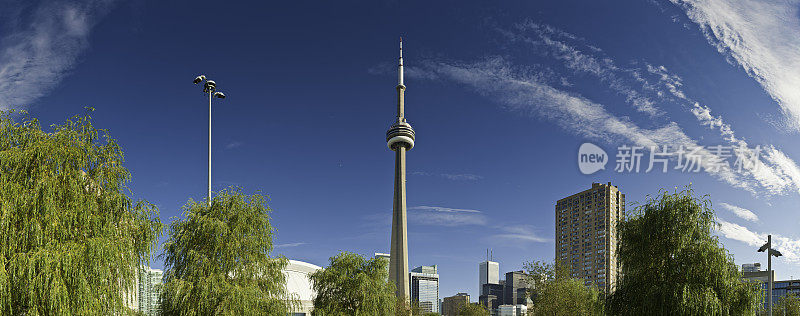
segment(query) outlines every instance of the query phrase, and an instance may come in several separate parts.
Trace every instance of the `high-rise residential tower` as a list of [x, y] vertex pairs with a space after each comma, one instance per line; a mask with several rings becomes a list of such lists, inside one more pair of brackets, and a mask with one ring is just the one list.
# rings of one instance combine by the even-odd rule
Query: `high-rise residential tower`
[[153, 269], [149, 267], [142, 266], [139, 271], [138, 292], [138, 310], [144, 315], [157, 315], [160, 296], [160, 284], [162, 283], [163, 271], [159, 269]]
[[415, 132], [404, 116], [404, 92], [405, 88], [403, 74], [402, 39], [400, 39], [400, 53], [398, 69], [397, 102], [397, 114], [396, 121], [386, 133], [387, 146], [395, 152], [395, 168], [394, 195], [389, 268], [389, 279], [395, 283], [397, 297], [409, 302], [410, 287], [408, 275], [407, 220], [406, 193], [406, 152], [414, 147]]
[[572, 277], [584, 280], [585, 285], [593, 285], [609, 293], [614, 290], [617, 278], [620, 272], [620, 267], [616, 257], [618, 244], [616, 224], [625, 217], [625, 195], [621, 193], [617, 187], [609, 184], [593, 183], [590, 189], [569, 196], [557, 201], [555, 208], [556, 247], [555, 252], [556, 260], [568, 266]]

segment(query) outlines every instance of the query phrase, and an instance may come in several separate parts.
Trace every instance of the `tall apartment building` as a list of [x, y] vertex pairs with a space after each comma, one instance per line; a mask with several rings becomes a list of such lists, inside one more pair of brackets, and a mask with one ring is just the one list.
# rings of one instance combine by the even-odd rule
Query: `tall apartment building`
[[149, 268], [144, 266], [139, 270], [138, 293], [138, 310], [145, 315], [149, 316], [158, 314], [158, 310], [160, 294], [160, 286], [162, 282], [163, 272], [162, 270]]
[[618, 244], [616, 224], [625, 217], [625, 195], [621, 193], [617, 187], [608, 182], [607, 184], [593, 183], [591, 188], [558, 200], [555, 206], [556, 247], [555, 252], [556, 260], [568, 266], [572, 278], [583, 279], [586, 285], [593, 285], [609, 293], [614, 290], [617, 278], [620, 272], [620, 267], [616, 257]]
[[422, 266], [412, 269], [409, 274], [411, 286], [411, 300], [419, 305], [421, 311], [439, 313], [439, 278], [437, 266], [433, 265], [434, 266]]
[[470, 298], [469, 294], [465, 293], [459, 293], [450, 297], [444, 297], [441, 308], [441, 316], [457, 316], [457, 314], [463, 306], [470, 304]]

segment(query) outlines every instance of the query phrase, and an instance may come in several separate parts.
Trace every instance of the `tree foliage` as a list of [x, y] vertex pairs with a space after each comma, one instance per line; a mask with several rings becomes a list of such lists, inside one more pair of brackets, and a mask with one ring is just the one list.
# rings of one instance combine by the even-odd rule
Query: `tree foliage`
[[144, 201], [134, 202], [124, 193], [131, 174], [123, 166], [124, 156], [120, 146], [106, 131], [94, 128], [90, 115], [76, 116], [62, 124], [52, 125], [49, 132], [43, 130], [36, 119], [25, 119], [16, 123], [14, 113], [4, 112], [0, 117], [0, 315], [17, 315], [125, 314], [123, 292], [132, 291], [138, 267], [147, 263], [162, 228], [155, 206]]
[[479, 304], [475, 304], [469, 303], [471, 304], [465, 304], [460, 307], [457, 312], [457, 315], [462, 316], [488, 316], [489, 314], [485, 307]]
[[164, 283], [161, 308], [165, 315], [286, 315], [293, 306], [294, 301], [289, 299], [285, 286], [285, 277], [282, 271], [288, 261], [284, 258], [273, 258], [268, 255], [273, 249], [273, 229], [270, 223], [269, 208], [263, 195], [257, 194], [250, 196], [243, 194], [240, 188], [229, 188], [218, 193], [213, 199], [209, 208], [207, 201], [200, 203], [190, 200], [183, 208], [183, 219], [176, 219], [170, 224], [169, 239], [165, 242], [163, 256], [165, 264]]
[[789, 293], [778, 300], [778, 303], [773, 306], [773, 314], [777, 315], [796, 316], [800, 316], [800, 294], [796, 293]]
[[348, 252], [341, 252], [335, 256], [330, 258], [330, 265], [323, 270], [319, 270], [311, 276], [313, 287], [316, 293], [313, 315], [318, 316], [359, 316], [394, 315], [397, 302], [395, 298], [395, 287], [388, 279], [387, 262], [378, 258], [366, 259], [360, 255]]
[[637, 207], [628, 218], [618, 224], [619, 240], [618, 259], [622, 268], [622, 276], [618, 281], [615, 292], [608, 299], [608, 311], [612, 315], [749, 315], [754, 313], [760, 300], [759, 285], [743, 281], [731, 255], [721, 246], [713, 232], [717, 225], [710, 201], [706, 197], [696, 198], [690, 188], [676, 193], [663, 191], [655, 198], [648, 198], [645, 204]]
[[594, 287], [587, 287], [582, 280], [571, 278], [565, 265], [534, 261], [523, 264], [528, 276], [529, 292], [534, 303], [533, 308], [529, 310], [529, 314], [536, 315], [603, 315], [603, 300], [599, 291]]

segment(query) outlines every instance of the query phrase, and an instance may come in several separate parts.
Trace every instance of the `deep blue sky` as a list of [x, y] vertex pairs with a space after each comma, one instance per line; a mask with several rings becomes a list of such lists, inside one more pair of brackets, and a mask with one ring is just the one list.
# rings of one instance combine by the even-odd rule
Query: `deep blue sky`
[[[633, 204], [662, 189], [691, 185], [700, 194], [708, 194], [723, 225], [720, 240], [739, 263], [766, 261], [753, 248], [768, 232], [782, 237], [777, 246], [788, 255], [773, 262], [779, 278], [800, 277], [800, 172], [793, 159], [800, 159], [795, 115], [799, 99], [775, 82], [797, 80], [798, 54], [781, 54], [781, 43], [796, 43], [799, 32], [784, 33], [785, 39], [759, 42], [758, 31], [775, 36], [774, 28], [798, 26], [797, 2], [786, 3], [786, 25], [753, 26], [734, 19], [727, 34], [708, 31], [717, 18], [754, 11], [768, 17], [772, 11], [732, 6], [705, 8], [693, 2], [599, 1], [433, 1], [406, 3], [391, 1], [336, 1], [236, 2], [202, 1], [6, 1], [8, 9], [0, 18], [0, 106], [25, 109], [46, 124], [61, 122], [91, 105], [96, 126], [107, 129], [122, 144], [133, 179], [130, 186], [134, 196], [157, 204], [166, 224], [189, 198], [203, 199], [206, 185], [207, 109], [203, 92], [190, 81], [201, 72], [215, 81], [228, 98], [214, 103], [213, 190], [233, 185], [270, 195], [277, 254], [323, 266], [341, 249], [361, 253], [388, 252], [392, 201], [393, 154], [385, 145], [385, 132], [395, 117], [397, 38], [403, 35], [407, 73], [406, 116], [418, 133], [416, 147], [408, 154], [409, 256], [410, 266], [439, 264], [442, 297], [468, 291], [477, 300], [477, 267], [490, 247], [503, 272], [520, 269], [524, 261], [554, 259], [554, 201], [590, 187], [592, 182], [614, 182]], [[583, 176], [577, 168], [576, 151], [582, 142], [596, 143], [613, 157], [621, 144], [633, 145], [644, 135], [672, 146], [683, 135], [700, 145], [727, 145], [714, 122], [723, 122], [750, 146], [773, 146], [762, 174], [730, 176], [706, 173], [616, 173], [613, 161], [598, 173]], [[741, 45], [730, 44], [730, 34], [741, 34]], [[749, 209], [758, 219], [731, 211]], [[603, 125], [608, 121], [619, 122], [626, 127]], [[745, 47], [764, 54], [747, 55]]]

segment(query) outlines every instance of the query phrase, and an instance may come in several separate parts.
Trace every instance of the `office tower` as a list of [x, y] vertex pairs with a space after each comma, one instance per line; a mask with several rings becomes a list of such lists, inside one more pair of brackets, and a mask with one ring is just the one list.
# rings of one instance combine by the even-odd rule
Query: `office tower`
[[442, 316], [456, 316], [460, 309], [470, 303], [470, 296], [466, 293], [458, 293], [456, 295], [444, 298], [442, 304], [441, 308], [441, 312]]
[[485, 307], [490, 311], [495, 310], [498, 306], [503, 304], [504, 285], [503, 281], [499, 279], [499, 263], [495, 262], [489, 260], [487, 254], [487, 260], [479, 264], [479, 304]]
[[555, 208], [556, 246], [555, 253], [556, 260], [568, 266], [570, 274], [574, 278], [582, 279], [587, 286], [592, 285], [609, 293], [613, 291], [620, 269], [616, 256], [618, 244], [616, 224], [625, 217], [625, 195], [621, 193], [617, 187], [609, 184], [593, 183], [590, 189], [569, 196], [557, 201]]
[[408, 274], [411, 281], [411, 300], [419, 305], [421, 312], [430, 312], [439, 313], [439, 276], [437, 266], [433, 265], [434, 266], [421, 266], [414, 269]]
[[499, 263], [487, 260], [479, 264], [479, 287], [480, 295], [485, 295], [483, 284], [500, 284], [499, 273]]
[[508, 305], [528, 305], [529, 301], [528, 288], [528, 283], [527, 281], [528, 275], [522, 271], [514, 271], [506, 273], [504, 285], [503, 304]]
[[757, 272], [761, 271], [761, 267], [760, 263], [748, 263], [746, 264], [742, 264], [742, 272]]
[[389, 279], [396, 284], [396, 294], [398, 298], [408, 301], [409, 297], [408, 261], [407, 234], [406, 182], [406, 152], [414, 147], [415, 132], [404, 116], [404, 93], [405, 87], [403, 79], [402, 38], [400, 44], [400, 53], [398, 69], [397, 102], [397, 116], [396, 121], [386, 133], [387, 144], [389, 148], [395, 152], [395, 168], [393, 214], [392, 219]]
[[158, 269], [153, 269], [143, 266], [139, 271], [138, 294], [138, 305], [139, 311], [145, 315], [152, 316], [158, 314], [158, 310], [163, 271]]

